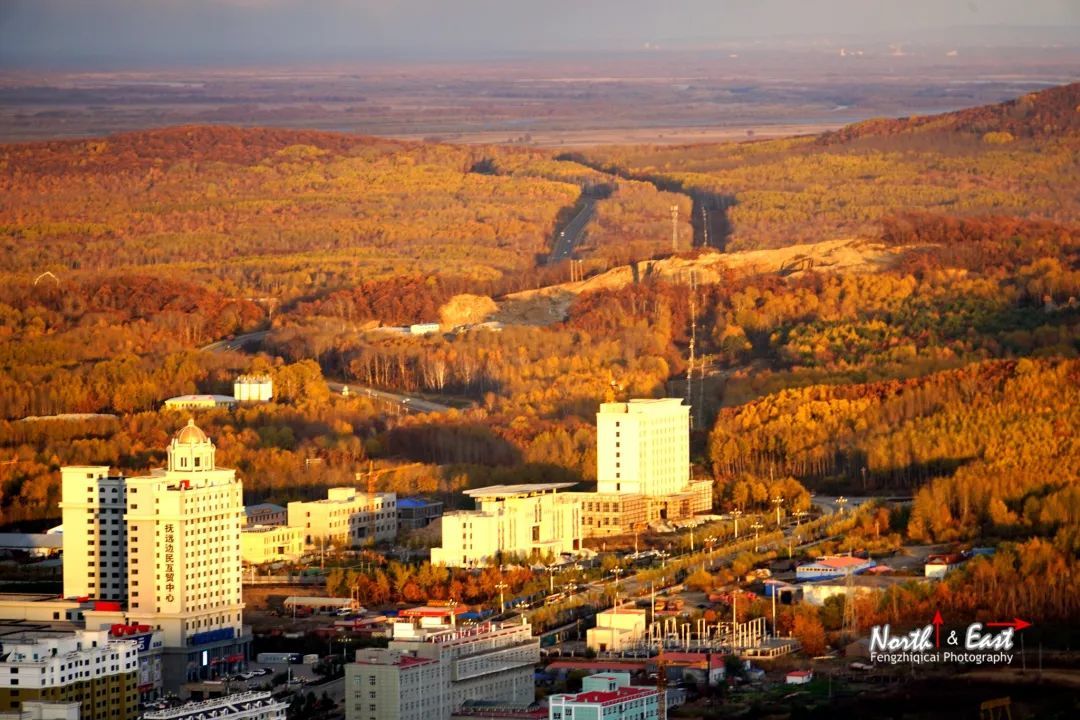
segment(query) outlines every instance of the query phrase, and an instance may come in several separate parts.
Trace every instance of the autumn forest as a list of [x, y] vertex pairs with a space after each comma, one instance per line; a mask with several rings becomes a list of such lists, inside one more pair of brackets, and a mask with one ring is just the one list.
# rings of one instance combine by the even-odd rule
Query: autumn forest
[[[6, 522], [56, 518], [61, 465], [105, 464], [134, 473], [162, 463], [166, 440], [188, 415], [161, 409], [164, 399], [186, 393], [229, 393], [234, 375], [254, 370], [274, 376], [276, 403], [200, 413], [199, 422], [219, 446], [218, 462], [240, 470], [248, 502], [313, 497], [374, 462], [383, 488], [464, 504], [457, 490], [496, 482], [553, 479], [590, 484], [596, 476], [594, 413], [603, 400], [687, 393], [688, 374], [695, 421], [692, 451], [697, 473], [712, 478], [718, 510], [765, 508], [775, 493], [896, 494], [913, 500], [888, 520], [905, 542], [1000, 543], [1019, 567], [1026, 551], [1038, 556], [1032, 578], [1080, 563], [1080, 83], [944, 116], [869, 121], [819, 136], [687, 146], [616, 146], [571, 153], [516, 147], [406, 142], [321, 132], [198, 126], [0, 147], [0, 513]], [[330, 393], [327, 380], [430, 397], [455, 408], [445, 413], [394, 415], [362, 396]], [[563, 227], [585, 207], [592, 208], [574, 267], [547, 258]], [[260, 330], [270, 331], [255, 352], [201, 350], [214, 341]], [[557, 298], [561, 312], [546, 317], [508, 312], [514, 298]], [[441, 322], [441, 332], [419, 337], [387, 328]], [[1011, 572], [1003, 559], [979, 577], [994, 583]], [[683, 246], [672, 256], [672, 206]], [[797, 262], [768, 254], [798, 246]]]

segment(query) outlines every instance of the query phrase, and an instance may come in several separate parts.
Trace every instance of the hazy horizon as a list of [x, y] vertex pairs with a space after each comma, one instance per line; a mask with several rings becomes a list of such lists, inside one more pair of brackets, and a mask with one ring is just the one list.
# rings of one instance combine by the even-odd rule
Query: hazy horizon
[[82, 66], [138, 69], [142, 67], [247, 63], [299, 64], [377, 58], [472, 58], [496, 55], [702, 49], [737, 42], [757, 42], [764, 46], [856, 39], [866, 42], [984, 44], [1076, 44], [1080, 28], [1080, 4], [1067, 0], [961, 0], [944, 4], [930, 0], [768, 0], [728, 2], [721, 0], [676, 0], [663, 6], [642, 0], [552, 0], [542, 3], [513, 0], [321, 0], [316, 7], [300, 0], [8, 0], [0, 4], [0, 65], [20, 68]]

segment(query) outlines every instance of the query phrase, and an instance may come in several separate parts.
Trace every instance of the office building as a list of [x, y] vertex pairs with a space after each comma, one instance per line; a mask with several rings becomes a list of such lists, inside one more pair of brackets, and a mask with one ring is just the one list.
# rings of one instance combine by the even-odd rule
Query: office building
[[64, 592], [67, 597], [107, 599], [81, 611], [89, 628], [136, 624], [149, 626], [162, 633], [164, 686], [178, 689], [185, 681], [218, 677], [243, 663], [251, 637], [242, 623], [240, 532], [244, 519], [241, 484], [233, 470], [216, 467], [216, 447], [191, 420], [172, 439], [167, 450], [167, 466], [142, 477], [111, 476], [105, 466], [62, 468], [64, 532]]
[[81, 720], [134, 720], [138, 714], [137, 671], [137, 646], [133, 641], [111, 641], [107, 630], [78, 630], [65, 634], [27, 632], [21, 635], [7, 635], [0, 640], [0, 712], [20, 711], [24, 703], [45, 703], [54, 704], [79, 703]]
[[582, 692], [574, 694], [556, 694], [549, 697], [549, 720], [655, 720], [660, 717], [659, 692], [655, 687], [631, 686], [629, 673], [614, 672], [584, 677], [582, 681]]
[[241, 557], [244, 565], [259, 565], [267, 563], [298, 560], [304, 555], [305, 531], [302, 527], [283, 526], [254, 526], [244, 528], [241, 532]]
[[530, 625], [522, 623], [487, 623], [463, 628], [456, 625], [457, 609], [428, 607], [403, 614], [394, 625], [393, 636], [387, 649], [368, 649], [356, 651], [356, 661], [346, 666], [346, 716], [348, 720], [381, 720], [385, 718], [422, 718], [426, 720], [446, 720], [468, 700], [489, 700], [524, 708], [534, 701], [533, 668], [539, 661], [539, 638], [533, 638]]
[[288, 703], [283, 700], [276, 700], [269, 691], [255, 691], [234, 694], [168, 709], [151, 711], [143, 715], [143, 720], [285, 720]]
[[392, 541], [397, 535], [398, 523], [395, 493], [366, 493], [351, 487], [330, 488], [326, 499], [305, 502], [301, 501], [288, 503], [288, 526], [303, 528], [305, 545], [318, 547], [333, 544], [351, 547], [382, 541]]
[[579, 494], [559, 494], [558, 490], [573, 486], [572, 482], [522, 485], [502, 485], [464, 491], [477, 502], [477, 509], [470, 511], [457, 511], [444, 514], [442, 521], [442, 546], [432, 549], [431, 563], [455, 567], [474, 567], [484, 565], [498, 558], [557, 559], [563, 554], [574, 554], [581, 550], [582, 526]]
[[689, 439], [689, 407], [678, 398], [634, 399], [626, 403], [603, 403], [597, 415], [597, 492], [602, 493], [618, 493], [663, 496], [683, 492], [690, 480]]
[[597, 415], [597, 493], [576, 493], [582, 505], [583, 533], [586, 537], [600, 537], [640, 532], [657, 523], [688, 518], [712, 508], [712, 480], [692, 480], [689, 459], [689, 408], [678, 398], [633, 399], [626, 403], [603, 403]]

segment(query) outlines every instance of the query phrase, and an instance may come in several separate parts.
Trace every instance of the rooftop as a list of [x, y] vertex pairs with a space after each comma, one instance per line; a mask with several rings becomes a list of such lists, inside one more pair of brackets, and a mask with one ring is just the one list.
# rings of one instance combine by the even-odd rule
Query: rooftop
[[285, 512], [287, 508], [271, 503], [259, 503], [257, 504], [245, 506], [245, 513], [249, 515], [258, 512]]
[[625, 686], [612, 691], [591, 691], [579, 693], [575, 695], [560, 695], [566, 702], [610, 705], [658, 694], [657, 688]]
[[405, 609], [399, 612], [399, 617], [406, 617], [410, 618], [421, 617], [449, 617], [451, 614], [458, 615], [468, 612], [468, 607], [462, 603], [454, 606], [423, 606]]
[[234, 403], [236, 399], [232, 396], [211, 394], [190, 394], [168, 398], [165, 402], [179, 403], [182, 402], [202, 402], [229, 403]]
[[399, 656], [392, 662], [385, 662], [385, 654], [382, 656], [371, 656], [365, 657], [362, 655], [363, 651], [357, 651], [355, 662], [362, 665], [393, 665], [398, 667], [405, 668], [438, 662], [430, 658], [423, 658], [404, 653]]
[[837, 569], [844, 569], [862, 566], [873, 561], [862, 558], [847, 556], [825, 556], [818, 559], [805, 565], [821, 565]]
[[465, 490], [464, 494], [474, 498], [496, 498], [526, 496], [539, 493], [552, 492], [561, 489], [572, 487], [577, 483], [538, 483], [534, 484], [500, 485]]
[[420, 498], [400, 498], [397, 502], [398, 508], [419, 508], [434, 505], [440, 505], [443, 503], [436, 501], [431, 501]]

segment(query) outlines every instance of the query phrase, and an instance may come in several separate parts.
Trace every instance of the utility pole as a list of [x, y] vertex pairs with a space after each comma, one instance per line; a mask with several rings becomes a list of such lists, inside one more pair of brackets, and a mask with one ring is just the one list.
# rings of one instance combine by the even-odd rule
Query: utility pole
[[[690, 276], [690, 306], [691, 336], [689, 346], [689, 358], [686, 379], [687, 384], [686, 391], [686, 399], [687, 405], [693, 406], [692, 388], [696, 346], [696, 274], [691, 269]], [[693, 430], [694, 422], [694, 415], [691, 413], [689, 418], [691, 427]]]
[[679, 209], [678, 205], [671, 205], [670, 210], [672, 221], [672, 250], [673, 254], [678, 253], [678, 219]]

